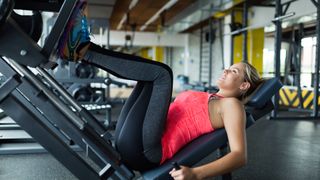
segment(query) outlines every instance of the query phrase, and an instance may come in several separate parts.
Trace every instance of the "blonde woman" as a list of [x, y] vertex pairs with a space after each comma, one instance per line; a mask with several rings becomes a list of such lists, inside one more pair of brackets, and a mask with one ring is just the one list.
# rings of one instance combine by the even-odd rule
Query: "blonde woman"
[[123, 107], [116, 126], [115, 135], [115, 147], [121, 155], [123, 163], [134, 170], [142, 171], [157, 167], [169, 159], [186, 144], [199, 136], [219, 128], [225, 128], [227, 133], [230, 148], [231, 152], [219, 159], [205, 165], [192, 168], [183, 166], [178, 170], [173, 169], [169, 174], [175, 179], [202, 179], [219, 175], [226, 173], [245, 165], [247, 160], [245, 126], [245, 114], [244, 107], [241, 101], [246, 97], [260, 84], [261, 80], [255, 68], [247, 63], [238, 63], [225, 70], [217, 82], [219, 91], [213, 95], [205, 92], [189, 91], [183, 92], [176, 97], [175, 101], [171, 103], [172, 85], [172, 71], [167, 65], [149, 60], [136, 56], [129, 55], [104, 49], [90, 42], [85, 12], [86, 1], [80, 0], [60, 40], [58, 51], [62, 59], [81, 61], [101, 68], [119, 77], [136, 80], [137, 84]]

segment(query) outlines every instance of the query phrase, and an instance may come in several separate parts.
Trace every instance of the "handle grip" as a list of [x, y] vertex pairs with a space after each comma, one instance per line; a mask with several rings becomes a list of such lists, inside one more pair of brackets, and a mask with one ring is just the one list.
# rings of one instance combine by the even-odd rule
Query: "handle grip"
[[178, 164], [177, 162], [172, 162], [173, 167], [177, 170], [181, 169], [181, 168]]

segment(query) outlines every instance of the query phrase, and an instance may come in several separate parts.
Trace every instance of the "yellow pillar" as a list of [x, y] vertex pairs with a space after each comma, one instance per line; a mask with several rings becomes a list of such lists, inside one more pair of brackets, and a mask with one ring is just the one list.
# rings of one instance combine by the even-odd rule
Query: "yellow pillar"
[[[242, 57], [243, 57], [242, 53], [243, 49], [242, 50], [243, 42], [243, 37], [240, 33], [240, 35], [233, 36], [234, 43], [233, 46], [233, 63], [241, 62], [243, 60]], [[242, 12], [240, 11], [235, 11], [234, 14], [234, 22], [242, 23]]]
[[258, 71], [261, 75], [263, 68], [263, 57], [264, 39], [264, 28], [259, 28], [257, 29], [253, 29], [248, 31], [248, 62], [252, 64]]
[[163, 62], [164, 58], [164, 49], [163, 47], [155, 46], [151, 48], [151, 47], [141, 49], [139, 55], [144, 58], [157, 61], [159, 62]]
[[[260, 28], [256, 29], [248, 30], [247, 42], [247, 46], [248, 62], [251, 64], [262, 74], [263, 66], [263, 57], [264, 37], [264, 30], [263, 28]], [[233, 59], [234, 63], [241, 62], [243, 59], [243, 36], [244, 35], [240, 34], [236, 36], [234, 36]], [[234, 16], [234, 21], [242, 23], [242, 12], [240, 11], [235, 11]]]
[[149, 52], [150, 48], [145, 48], [141, 49], [139, 54], [140, 54], [141, 57], [148, 59], [152, 59], [153, 58], [149, 56], [150, 53]]
[[154, 46], [153, 49], [154, 56], [154, 60], [159, 62], [163, 62], [163, 60], [164, 54], [163, 56], [164, 52], [164, 48], [159, 46]]

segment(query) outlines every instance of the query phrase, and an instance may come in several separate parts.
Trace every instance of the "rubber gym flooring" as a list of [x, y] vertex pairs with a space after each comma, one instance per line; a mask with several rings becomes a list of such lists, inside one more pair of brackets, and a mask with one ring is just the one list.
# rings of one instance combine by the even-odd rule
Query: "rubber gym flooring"
[[[262, 117], [254, 126], [247, 129], [248, 159], [248, 165], [232, 173], [233, 179], [246, 180], [287, 180], [285, 179], [296, 180], [309, 179], [313, 180], [320, 179], [320, 120], [306, 120], [302, 121], [292, 120], [270, 120]], [[67, 169], [49, 154], [44, 153], [38, 154], [4, 155], [0, 155], [0, 180], [6, 180], [71, 180], [76, 179]], [[204, 159], [201, 163], [204, 163], [215, 158], [216, 152], [213, 152], [212, 155]], [[281, 115], [291, 115], [295, 113], [281, 112]], [[112, 112], [118, 113], [116, 110]], [[142, 179], [138, 177], [136, 179]]]

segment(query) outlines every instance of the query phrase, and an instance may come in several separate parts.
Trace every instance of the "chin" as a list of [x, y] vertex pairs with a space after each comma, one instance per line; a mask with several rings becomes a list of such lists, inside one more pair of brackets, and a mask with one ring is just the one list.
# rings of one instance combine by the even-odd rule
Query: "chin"
[[221, 83], [218, 79], [216, 82], [216, 86], [218, 87], [219, 90], [221, 87]]

